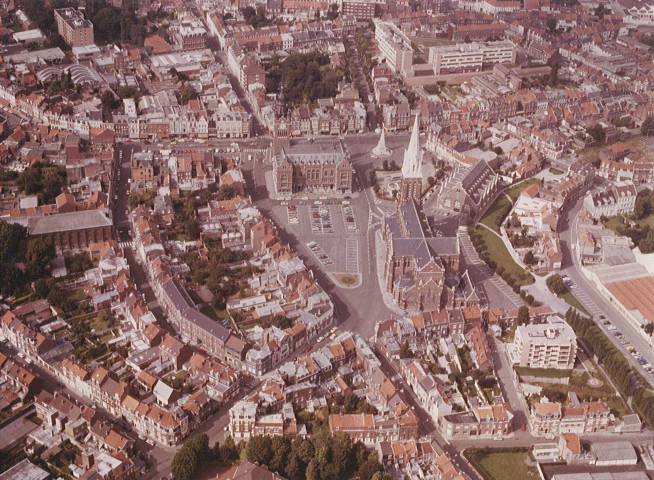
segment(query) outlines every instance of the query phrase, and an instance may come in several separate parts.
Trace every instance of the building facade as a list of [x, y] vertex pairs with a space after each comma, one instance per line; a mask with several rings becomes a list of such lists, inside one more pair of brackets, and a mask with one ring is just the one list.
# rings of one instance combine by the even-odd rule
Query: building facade
[[348, 153], [344, 145], [340, 142], [318, 142], [307, 145], [300, 145], [284, 148], [273, 162], [273, 178], [275, 186], [275, 190], [278, 195], [288, 196], [298, 193], [334, 193], [347, 194], [352, 192], [353, 170]]
[[82, 12], [73, 8], [54, 9], [54, 15], [57, 26], [58, 32], [71, 47], [86, 46], [94, 43], [94, 34], [93, 25], [89, 20], [85, 18]]

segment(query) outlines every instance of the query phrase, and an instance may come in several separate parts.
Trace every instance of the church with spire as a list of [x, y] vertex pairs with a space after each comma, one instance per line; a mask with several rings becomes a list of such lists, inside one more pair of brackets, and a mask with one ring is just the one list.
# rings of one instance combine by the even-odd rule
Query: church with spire
[[401, 181], [396, 213], [383, 219], [382, 237], [386, 251], [383, 275], [384, 285], [387, 292], [391, 294], [396, 304], [403, 309], [413, 312], [438, 310], [445, 308], [468, 306], [470, 295], [463, 302], [460, 290], [461, 278], [468, 279], [465, 283], [473, 290], [468, 277], [460, 273], [460, 245], [457, 237], [434, 236], [421, 207], [423, 153], [420, 145], [419, 128], [419, 119], [417, 115], [409, 143], [404, 155], [404, 160], [401, 170]]
[[419, 132], [419, 115], [416, 116], [409, 144], [405, 152], [401, 172], [401, 181], [398, 196], [398, 203], [403, 204], [412, 199], [419, 203], [421, 198], [422, 190], [422, 165], [423, 153], [420, 145]]

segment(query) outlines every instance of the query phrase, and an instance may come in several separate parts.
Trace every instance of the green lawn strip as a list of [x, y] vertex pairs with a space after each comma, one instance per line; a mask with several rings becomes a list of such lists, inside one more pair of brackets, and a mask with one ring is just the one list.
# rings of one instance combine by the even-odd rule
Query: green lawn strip
[[510, 254], [501, 238], [486, 228], [478, 226], [477, 233], [481, 235], [487, 247], [487, 252], [495, 263], [502, 266], [505, 272], [508, 272], [517, 282], [520, 286], [529, 285], [535, 282], [533, 277], [524, 269], [518, 265]]
[[68, 300], [72, 302], [78, 303], [87, 298], [87, 296], [83, 289], [79, 288], [69, 291], [68, 291], [66, 295]]
[[201, 312], [214, 320], [219, 321], [229, 318], [229, 313], [225, 310], [216, 310], [213, 306], [209, 305], [205, 305], [205, 306], [201, 308]]
[[550, 368], [551, 369], [541, 368], [533, 368], [518, 366], [514, 366], [514, 369], [519, 375], [524, 376], [540, 377], [549, 378], [568, 378], [572, 374], [571, 370], [560, 369], [556, 369]]
[[495, 231], [499, 233], [499, 228], [497, 224], [497, 220], [500, 215], [507, 212], [507, 208], [510, 204], [509, 199], [502, 193], [488, 209], [483, 216], [479, 222], [483, 224]]
[[587, 316], [591, 316], [590, 314], [573, 294], [569, 290], [564, 293], [559, 295], [555, 293], [550, 289], [551, 292], [564, 301], [569, 305], [578, 310]]
[[586, 315], [590, 316], [590, 314], [576, 298], [570, 291], [567, 292], [560, 296], [560, 298], [573, 307], [579, 310]]
[[[532, 478], [539, 478], [538, 470], [535, 466], [535, 462], [527, 449], [491, 449], [484, 448], [480, 449], [466, 449], [465, 456], [479, 473], [487, 480], [526, 480]], [[528, 465], [527, 462], [532, 462], [534, 466]]]

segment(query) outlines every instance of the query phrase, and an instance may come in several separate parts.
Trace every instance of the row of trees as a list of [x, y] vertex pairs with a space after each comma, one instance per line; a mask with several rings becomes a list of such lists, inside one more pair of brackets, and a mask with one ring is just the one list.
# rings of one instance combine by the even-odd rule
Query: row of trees
[[654, 395], [647, 384], [643, 381], [641, 376], [631, 368], [624, 356], [604, 334], [598, 326], [590, 319], [581, 315], [572, 308], [566, 312], [566, 320], [574, 330], [579, 339], [583, 341], [591, 354], [595, 355], [615, 386], [624, 397], [632, 396], [632, 407], [649, 428], [654, 428]]
[[329, 480], [333, 479], [382, 480], [390, 480], [390, 476], [386, 475], [375, 451], [371, 452], [360, 442], [353, 444], [348, 435], [340, 432], [332, 436], [328, 429], [322, 429], [309, 439], [299, 438], [292, 440], [287, 437], [255, 436], [247, 443], [241, 442], [236, 446], [231, 437], [227, 437], [222, 446], [217, 442], [210, 448], [207, 434], [199, 435], [186, 441], [182, 447], [175, 455], [171, 464], [171, 472], [175, 480], [196, 480], [207, 468], [218, 465], [229, 465], [246, 460], [269, 469], [291, 480]]
[[375, 451], [369, 452], [361, 442], [353, 443], [347, 434], [341, 432], [332, 436], [327, 429], [322, 429], [308, 439], [297, 439], [291, 440], [285, 437], [255, 437], [250, 440], [245, 448], [243, 457], [251, 462], [263, 465], [291, 480], [326, 480], [330, 479], [389, 480], [390, 478], [384, 471]]
[[86, 17], [91, 20], [94, 25], [94, 34], [96, 42], [100, 44], [113, 43], [118, 41], [142, 46], [147, 33], [146, 19], [139, 19], [136, 15], [136, 11], [139, 3], [135, 0], [124, 0], [120, 9], [103, 0], [87, 0], [86, 5]]
[[623, 396], [628, 397], [633, 393], [637, 380], [631, 372], [630, 365], [623, 355], [613, 344], [593, 321], [587, 317], [581, 315], [574, 309], [570, 308], [566, 313], [566, 320], [574, 330], [577, 336], [583, 343], [591, 355], [597, 356], [599, 362], [609, 376], [616, 387]]

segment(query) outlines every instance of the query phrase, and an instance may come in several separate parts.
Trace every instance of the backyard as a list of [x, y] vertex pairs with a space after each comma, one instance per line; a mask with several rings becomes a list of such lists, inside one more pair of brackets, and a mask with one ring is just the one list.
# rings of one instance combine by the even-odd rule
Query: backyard
[[226, 309], [220, 309], [222, 310], [217, 309], [211, 305], [206, 305], [201, 308], [201, 312], [216, 321], [220, 321], [224, 319], [228, 319], [230, 318], [229, 314]]
[[495, 449], [484, 448], [480, 449], [469, 449], [465, 451], [464, 455], [481, 474], [487, 480], [526, 480], [532, 478], [536, 479], [540, 478], [536, 467], [536, 463], [527, 449]]

